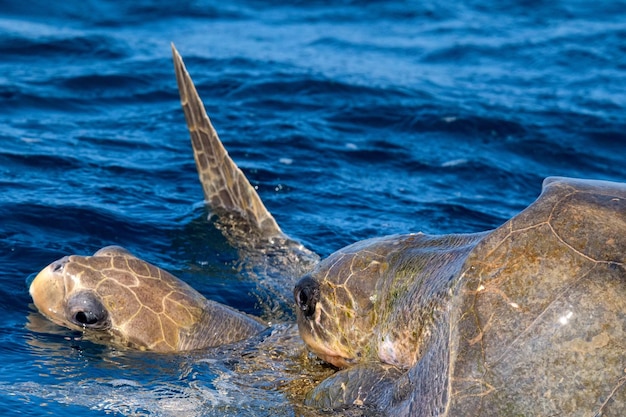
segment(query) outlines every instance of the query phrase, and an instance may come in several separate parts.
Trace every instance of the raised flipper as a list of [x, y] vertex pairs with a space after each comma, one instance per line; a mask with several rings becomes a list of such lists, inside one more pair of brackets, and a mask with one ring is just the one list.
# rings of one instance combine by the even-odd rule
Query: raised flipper
[[277, 223], [243, 173], [232, 160], [221, 142], [206, 112], [202, 102], [178, 52], [172, 43], [172, 49], [177, 82], [182, 104], [191, 138], [198, 173], [203, 189], [206, 200], [210, 207], [221, 220], [226, 216], [238, 216], [238, 228], [245, 228], [248, 233], [253, 233], [258, 236], [268, 238], [283, 235]]
[[[292, 289], [296, 279], [315, 265], [320, 260], [317, 255], [284, 234], [246, 177], [229, 156], [210, 121], [203, 104], [177, 50], [172, 43], [173, 58], [181, 101], [191, 138], [198, 174], [204, 191], [205, 199], [212, 213], [218, 216], [217, 225], [232, 246], [239, 250], [244, 266], [259, 282], [260, 287], [265, 294], [261, 303], [272, 311], [292, 305]], [[275, 318], [283, 313], [270, 313], [268, 319]]]

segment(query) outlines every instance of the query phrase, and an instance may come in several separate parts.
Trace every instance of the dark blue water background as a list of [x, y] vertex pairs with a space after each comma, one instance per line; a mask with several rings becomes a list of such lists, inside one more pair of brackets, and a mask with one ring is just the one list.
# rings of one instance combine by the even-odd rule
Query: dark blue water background
[[[180, 276], [209, 297], [253, 313], [258, 310], [245, 282], [230, 266], [234, 255], [208, 224], [174, 78], [169, 43], [175, 42], [231, 155], [245, 171], [285, 231], [322, 255], [362, 238], [405, 232], [475, 232], [496, 227], [535, 200], [545, 176], [556, 175], [626, 181], [626, 3], [622, 1], [512, 1], [398, 2], [294, 2], [289, 7], [263, 1], [195, 2], [35, 2], [0, 1], [0, 366], [0, 414], [102, 415], [102, 410], [138, 415], [273, 415], [285, 413], [280, 395], [269, 392], [256, 397], [242, 389], [249, 402], [242, 406], [239, 393], [213, 384], [211, 367], [174, 358], [119, 352], [72, 339], [75, 335], [50, 324], [44, 333], [35, 330], [46, 326], [33, 311], [25, 282], [27, 277], [67, 253], [89, 254], [105, 245], [118, 244]], [[199, 386], [192, 397], [179, 401], [177, 395]]]

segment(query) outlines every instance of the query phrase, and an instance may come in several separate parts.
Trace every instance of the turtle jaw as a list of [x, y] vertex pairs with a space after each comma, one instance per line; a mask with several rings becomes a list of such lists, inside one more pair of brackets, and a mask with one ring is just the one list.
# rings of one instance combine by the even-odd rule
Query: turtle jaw
[[338, 368], [346, 368], [352, 365], [354, 361], [339, 354], [334, 350], [327, 347], [328, 345], [322, 341], [310, 332], [302, 332], [302, 326], [299, 326], [301, 336], [303, 340], [312, 352], [322, 360]]
[[302, 339], [311, 351], [324, 361], [338, 368], [344, 368], [349, 367], [352, 363], [352, 359], [342, 354], [343, 350], [336, 340], [332, 340], [332, 337], [327, 337], [333, 334], [324, 328], [321, 318], [323, 314], [320, 304], [315, 309], [313, 316], [307, 316], [302, 311], [296, 310], [297, 322], [300, 335]]

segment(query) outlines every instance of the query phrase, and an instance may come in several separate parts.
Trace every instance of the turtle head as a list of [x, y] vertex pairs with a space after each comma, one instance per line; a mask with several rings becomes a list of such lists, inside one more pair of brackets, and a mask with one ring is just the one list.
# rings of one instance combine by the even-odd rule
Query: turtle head
[[370, 355], [373, 345], [372, 334], [376, 325], [376, 288], [380, 275], [380, 268], [385, 266], [372, 258], [368, 252], [359, 250], [360, 243], [345, 248], [319, 263], [313, 271], [301, 278], [294, 288], [294, 296], [297, 307], [296, 312], [299, 331], [304, 341], [312, 351], [325, 361], [340, 368], [347, 367]]
[[201, 320], [206, 302], [205, 298], [186, 284], [165, 271], [137, 258], [125, 249], [110, 245], [98, 251], [92, 256], [66, 256], [50, 264], [37, 275], [30, 285], [30, 293], [37, 309], [45, 316], [55, 323], [68, 328], [81, 331], [95, 339], [133, 348], [161, 351], [173, 351], [178, 349], [185, 332], [190, 333], [196, 323]]

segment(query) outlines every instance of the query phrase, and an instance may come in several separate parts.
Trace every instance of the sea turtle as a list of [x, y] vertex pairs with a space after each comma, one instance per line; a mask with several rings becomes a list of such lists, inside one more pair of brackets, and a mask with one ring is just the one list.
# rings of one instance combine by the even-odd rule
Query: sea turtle
[[[207, 299], [184, 282], [165, 271], [136, 257], [123, 248], [113, 246], [100, 249], [92, 256], [71, 255], [54, 262], [42, 270], [30, 284], [30, 293], [38, 310], [55, 323], [72, 329], [84, 331], [88, 338], [137, 349], [165, 352], [190, 350], [232, 343], [257, 334], [268, 326], [263, 321]], [[216, 224], [233, 247], [237, 248], [244, 263], [259, 280], [266, 313], [264, 319], [272, 321], [291, 316], [292, 290], [297, 278], [319, 261], [319, 256], [284, 234], [242, 172], [228, 155], [209, 120], [203, 105], [178, 53], [172, 45], [178, 87], [191, 138], [197, 168], [207, 203], [218, 220]]]
[[294, 287], [300, 333], [307, 345], [323, 359], [344, 369], [323, 382], [307, 396], [307, 404], [322, 407], [349, 406], [353, 404], [373, 404], [391, 415], [432, 416], [526, 416], [535, 415], [626, 416], [626, 221], [626, 184], [591, 180], [548, 178], [538, 199], [526, 209], [494, 231], [472, 234], [434, 236], [418, 233], [377, 238], [352, 244], [330, 255]]
[[178, 83], [205, 197], [223, 233], [258, 277], [265, 289], [282, 300], [302, 275], [293, 292], [299, 332], [312, 351], [341, 370], [328, 377], [307, 395], [306, 404], [327, 409], [373, 407], [385, 414], [421, 416], [449, 415], [626, 415], [625, 369], [626, 293], [626, 184], [559, 178], [546, 179], [541, 196], [524, 211], [494, 231], [472, 234], [433, 236], [418, 233], [378, 238], [349, 245], [320, 262], [318, 256], [283, 234], [257, 194], [223, 149], [177, 52], [173, 50]]
[[[202, 103], [178, 53], [172, 44], [176, 75], [182, 104], [190, 133], [198, 172], [211, 213], [218, 219], [213, 223], [240, 254], [240, 261], [236, 266], [245, 270], [248, 277], [258, 282], [258, 289], [255, 293], [263, 304], [262, 320], [207, 299], [185, 283], [166, 271], [140, 259], [121, 247], [111, 246], [100, 249], [91, 256], [69, 255], [45, 267], [31, 282], [29, 290], [36, 308], [46, 317], [57, 324], [82, 332], [81, 338], [119, 348], [173, 353], [187, 351], [184, 357], [197, 357], [215, 364], [226, 386], [235, 393], [248, 390], [254, 403], [259, 397], [257, 389], [280, 391], [280, 397], [289, 400], [290, 406], [281, 402], [278, 415], [318, 416], [316, 410], [303, 406], [304, 393], [335, 371], [309, 353], [299, 336], [295, 320], [292, 290], [298, 278], [319, 262], [319, 256], [284, 234], [244, 175], [227, 154], [207, 116]], [[338, 415], [350, 417], [362, 414], [348, 410]], [[215, 387], [218, 397], [223, 389], [219, 381], [213, 381]], [[262, 407], [269, 413], [274, 405], [263, 403]], [[194, 385], [192, 395], [200, 395]], [[228, 403], [231, 409], [237, 410], [236, 405]]]
[[121, 247], [109, 246], [99, 250], [91, 256], [67, 256], [53, 263], [41, 271], [29, 286], [34, 303], [41, 313], [57, 324], [76, 330], [86, 331], [94, 339], [136, 349], [166, 352], [190, 350], [235, 342], [259, 333], [266, 327], [260, 320], [213, 301], [207, 299], [184, 282], [165, 271], [137, 258]]

